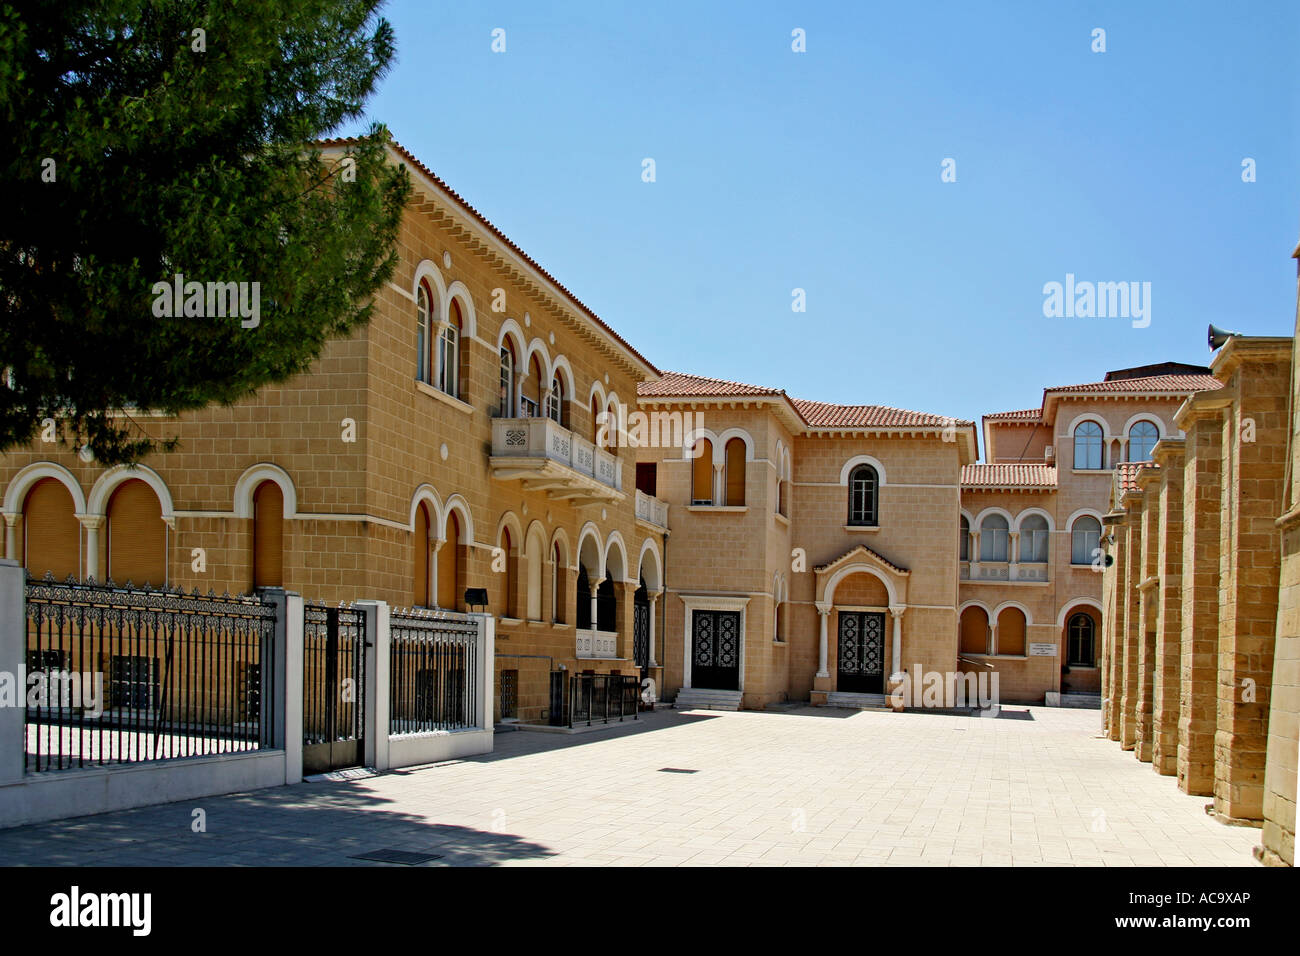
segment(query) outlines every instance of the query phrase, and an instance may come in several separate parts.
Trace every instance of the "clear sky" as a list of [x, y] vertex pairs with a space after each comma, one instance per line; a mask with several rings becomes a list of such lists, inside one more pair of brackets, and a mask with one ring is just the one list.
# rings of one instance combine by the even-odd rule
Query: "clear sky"
[[[1039, 405], [1042, 387], [1098, 380], [1109, 369], [1167, 360], [1208, 364], [1207, 322], [1251, 334], [1292, 334], [1296, 319], [1296, 262], [1288, 257], [1300, 235], [1300, 4], [1297, 0], [849, 3], [451, 3], [391, 0], [384, 12], [396, 29], [399, 59], [371, 104], [371, 115], [659, 367], [784, 388], [793, 396], [835, 402], [884, 404], [977, 420], [981, 413]], [[1150, 283], [1150, 325], [1138, 329], [1128, 318], [1046, 318], [1043, 286], [1069, 274], [1081, 281]], [[806, 313], [791, 311], [795, 288], [806, 290]], [[806, 31], [806, 53], [792, 52], [794, 29]], [[643, 159], [655, 160], [655, 182], [642, 181]], [[491, 50], [496, 27], [505, 30], [505, 53]], [[956, 182], [940, 181], [948, 158], [955, 161]], [[1105, 52], [1093, 52], [1095, 28], [1105, 29]], [[1254, 159], [1256, 182], [1242, 182], [1246, 158]]]

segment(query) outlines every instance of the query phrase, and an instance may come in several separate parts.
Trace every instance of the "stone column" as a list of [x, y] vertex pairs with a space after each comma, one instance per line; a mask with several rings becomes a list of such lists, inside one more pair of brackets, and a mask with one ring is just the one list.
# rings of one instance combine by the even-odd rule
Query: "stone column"
[[828, 620], [831, 608], [817, 605], [817, 611], [819, 615], [819, 663], [816, 677], [821, 678], [829, 678], [828, 665]]
[[1184, 444], [1183, 440], [1163, 438], [1157, 445], [1154, 456], [1161, 469], [1158, 493], [1159, 527], [1156, 574], [1161, 583], [1156, 595], [1156, 632], [1152, 767], [1158, 773], [1171, 776], [1177, 773], [1179, 701], [1181, 681], [1181, 585], [1183, 561], [1183, 477]]
[[1175, 424], [1186, 433], [1183, 498], [1184, 512], [1181, 626], [1181, 657], [1177, 770], [1180, 790], [1196, 795], [1210, 795], [1213, 791], [1219, 610], [1219, 541], [1221, 513], [1220, 474], [1222, 451], [1222, 414], [1229, 400], [1210, 392], [1199, 392], [1190, 397], [1175, 416]]
[[[77, 515], [86, 532], [86, 547], [84, 565], [84, 579], [101, 580], [99, 565], [99, 531], [106, 519], [101, 515]], [[133, 584], [142, 587], [146, 582], [133, 582]], [[118, 581], [119, 585], [126, 582]]]
[[5, 556], [7, 559], [21, 562], [19, 551], [17, 530], [21, 514], [17, 513], [5, 513], [4, 518], [6, 526], [5, 538], [6, 546]]
[[1157, 501], [1159, 472], [1152, 466], [1143, 466], [1137, 473], [1141, 543], [1138, 571], [1139, 628], [1136, 719], [1135, 757], [1144, 762], [1151, 762], [1153, 753], [1153, 725], [1156, 661], [1156, 607], [1160, 583], [1156, 573], [1156, 556], [1159, 536], [1156, 521], [1158, 514]]
[[1215, 376], [1225, 381], [1235, 400], [1225, 422], [1221, 492], [1223, 519], [1220, 526], [1220, 602], [1218, 656], [1218, 705], [1215, 744], [1214, 806], [1217, 816], [1234, 821], [1262, 821], [1265, 767], [1278, 605], [1279, 563], [1276, 518], [1282, 511], [1288, 405], [1292, 342], [1290, 338], [1232, 337], [1213, 362]]
[[590, 591], [590, 613], [591, 629], [594, 631], [598, 630], [598, 593], [600, 586], [604, 582], [605, 578], [600, 578], [593, 580], [589, 579]]
[[1121, 580], [1122, 589], [1118, 598], [1124, 602], [1124, 629], [1121, 637], [1121, 657], [1117, 662], [1121, 683], [1120, 688], [1121, 708], [1120, 719], [1121, 747], [1127, 750], [1135, 748], [1137, 737], [1137, 702], [1140, 688], [1138, 678], [1139, 649], [1142, 630], [1140, 599], [1138, 587], [1140, 583], [1141, 529], [1138, 500], [1131, 491], [1124, 495], [1123, 502], [1128, 514], [1124, 528], [1127, 538], [1125, 549], [1125, 565]]
[[659, 667], [656, 655], [656, 617], [657, 603], [663, 591], [648, 592], [648, 624], [649, 628], [648, 647], [648, 667]]
[[906, 605], [891, 605], [889, 609], [893, 622], [890, 681], [898, 681], [903, 679], [902, 654], [901, 648], [902, 632], [902, 618], [906, 609]]
[[1104, 618], [1106, 671], [1104, 684], [1107, 712], [1106, 723], [1109, 739], [1117, 742], [1121, 740], [1124, 637], [1126, 630], [1126, 604], [1124, 592], [1127, 566], [1127, 514], [1117, 509], [1113, 514], [1111, 554], [1114, 560], [1109, 572], [1111, 576], [1111, 613]]

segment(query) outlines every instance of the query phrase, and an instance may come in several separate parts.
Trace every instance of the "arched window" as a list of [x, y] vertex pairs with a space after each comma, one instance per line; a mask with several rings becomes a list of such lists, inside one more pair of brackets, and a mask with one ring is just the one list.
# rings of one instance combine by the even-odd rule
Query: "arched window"
[[563, 623], [565, 619], [565, 607], [563, 577], [565, 570], [563, 565], [559, 543], [552, 544], [552, 586], [551, 593], [552, 621], [556, 623]]
[[460, 598], [459, 579], [460, 537], [459, 520], [454, 512], [449, 512], [447, 516], [444, 540], [438, 552], [437, 567], [437, 603], [440, 608], [454, 610], [458, 608]]
[[523, 382], [521, 401], [521, 416], [528, 418], [539, 417], [541, 405], [542, 373], [537, 356], [533, 355], [528, 363], [527, 375]]
[[979, 606], [969, 606], [961, 613], [959, 645], [961, 653], [982, 655], [989, 653], [989, 638], [990, 632], [987, 613]]
[[593, 394], [591, 401], [591, 442], [597, 447], [601, 447], [601, 442], [600, 437], [602, 420], [600, 407], [598, 397]]
[[614, 583], [612, 576], [607, 576], [599, 585], [597, 591], [597, 630], [607, 632], [615, 632], [617, 628], [617, 601]]
[[988, 514], [983, 518], [980, 528], [980, 552], [979, 561], [984, 562], [1009, 562], [1009, 526], [1006, 518], [999, 514]]
[[516, 415], [514, 370], [515, 366], [515, 359], [512, 345], [507, 341], [500, 350], [499, 367], [499, 416], [509, 418]]
[[431, 327], [431, 297], [424, 283], [420, 283], [417, 289], [417, 380], [427, 383], [430, 381], [429, 356], [429, 338]]
[[591, 616], [591, 604], [590, 581], [586, 567], [580, 565], [576, 582], [576, 611], [575, 620], [577, 629], [582, 630], [590, 629], [592, 625]]
[[695, 505], [713, 505], [713, 450], [711, 441], [706, 438], [699, 438], [695, 444], [692, 468], [692, 482], [691, 503]]
[[862, 464], [854, 468], [849, 477], [849, 493], [848, 524], [854, 526], [874, 526], [878, 524], [878, 478], [876, 470], [869, 465]]
[[460, 367], [459, 352], [460, 335], [462, 328], [460, 305], [453, 299], [450, 305], [449, 320], [440, 333], [438, 345], [438, 388], [452, 397], [459, 397], [459, 375]]
[[253, 587], [283, 587], [283, 492], [278, 484], [272, 481], [264, 481], [254, 490], [253, 547]]
[[1007, 607], [998, 615], [997, 644], [996, 651], [997, 655], [1018, 656], [1025, 656], [1026, 646], [1026, 618], [1022, 611], [1014, 607]]
[[1070, 666], [1095, 667], [1095, 622], [1089, 614], [1080, 611], [1072, 615], [1067, 623], [1067, 635], [1068, 641], [1067, 662]]
[[502, 576], [504, 587], [504, 592], [502, 606], [504, 618], [518, 618], [517, 602], [518, 594], [517, 567], [517, 556], [514, 552], [514, 545], [509, 528], [503, 528], [499, 544], [503, 552], [505, 567], [505, 572]]
[[1025, 517], [1020, 523], [1019, 544], [1019, 562], [1024, 563], [1046, 563], [1048, 559], [1049, 536], [1047, 520], [1041, 515], [1032, 514]]
[[1103, 466], [1103, 432], [1101, 426], [1095, 422], [1085, 421], [1077, 426], [1074, 433], [1074, 468], [1080, 470], [1100, 470]]
[[1159, 438], [1157, 426], [1149, 421], [1138, 421], [1129, 429], [1129, 437], [1128, 460], [1132, 462], [1143, 462], [1152, 460], [1154, 447]]
[[565, 418], [565, 396], [562, 378], [557, 374], [552, 378], [550, 394], [548, 398], [546, 414], [551, 420], [567, 428]]
[[1072, 527], [1071, 563], [1075, 565], [1087, 565], [1092, 563], [1094, 559], [1094, 553], [1100, 546], [1100, 522], [1092, 516], [1084, 515], [1077, 518]]
[[426, 505], [423, 501], [417, 506], [412, 544], [413, 556], [413, 607], [425, 607], [429, 606], [430, 550], [430, 521]]
[[619, 430], [619, 419], [617, 405], [612, 399], [607, 406], [606, 429], [608, 450], [618, 450], [620, 439]]
[[542, 620], [543, 606], [543, 567], [546, 547], [544, 539], [540, 531], [535, 526], [526, 539], [526, 554], [524, 559], [526, 563], [526, 616], [528, 620], [538, 622]]
[[80, 523], [75, 515], [76, 505], [66, 486], [54, 477], [41, 478], [27, 493], [23, 504], [24, 564], [34, 578], [42, 578], [50, 571], [60, 582], [70, 576], [80, 577], [81, 540]]
[[724, 448], [725, 471], [726, 506], [745, 506], [746, 448], [744, 441], [738, 437], [728, 440]]
[[122, 483], [114, 492], [107, 507], [107, 577], [120, 584], [130, 581], [136, 585], [149, 584], [156, 587], [167, 584], [167, 528], [162, 519], [161, 503], [153, 489], [142, 480], [134, 479]]
[[969, 561], [970, 539], [970, 526], [969, 519], [963, 514], [960, 519], [959, 536], [959, 560], [964, 561]]

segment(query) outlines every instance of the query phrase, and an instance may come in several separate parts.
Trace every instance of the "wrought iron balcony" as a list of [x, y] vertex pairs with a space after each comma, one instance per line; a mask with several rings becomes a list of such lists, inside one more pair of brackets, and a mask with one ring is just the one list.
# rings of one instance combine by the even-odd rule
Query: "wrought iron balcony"
[[616, 457], [546, 417], [493, 418], [490, 464], [494, 478], [501, 480], [520, 480], [526, 490], [543, 491], [555, 498], [568, 500], [577, 505], [623, 500], [621, 465]]
[[668, 503], [637, 489], [635, 497], [636, 518], [654, 526], [664, 529], [668, 529]]

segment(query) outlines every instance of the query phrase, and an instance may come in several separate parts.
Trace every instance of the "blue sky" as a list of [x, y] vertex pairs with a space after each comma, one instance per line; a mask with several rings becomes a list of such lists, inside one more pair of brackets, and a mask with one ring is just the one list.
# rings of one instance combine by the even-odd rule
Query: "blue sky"
[[[1294, 71], [1300, 40], [1300, 3], [1287, 2], [1038, 2], [885, 4], [733, 3], [439, 3], [391, 0], [384, 12], [396, 29], [399, 57], [369, 109], [404, 144], [660, 367], [784, 388], [793, 396], [846, 403], [878, 403], [974, 419], [984, 412], [1036, 406], [1044, 386], [1098, 380], [1107, 369], [1167, 360], [1209, 363], [1203, 332], [1208, 321], [1251, 334], [1292, 334], [1296, 320], [1296, 263], [1288, 257], [1300, 235], [1300, 99]], [[1043, 285], [1071, 273], [1080, 280], [1151, 282], [1149, 327], [1121, 318], [1045, 318]], [[806, 290], [806, 313], [791, 311], [793, 289]], [[940, 181], [945, 158], [956, 160], [956, 183]], [[1257, 181], [1242, 182], [1242, 160], [1255, 159]], [[805, 30], [807, 53], [790, 50], [795, 28]], [[656, 182], [641, 181], [645, 157], [656, 160]], [[494, 28], [505, 29], [506, 52], [491, 51]], [[1106, 53], [1093, 53], [1093, 29], [1105, 29]]]

